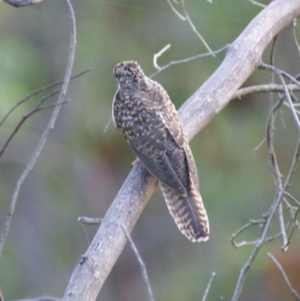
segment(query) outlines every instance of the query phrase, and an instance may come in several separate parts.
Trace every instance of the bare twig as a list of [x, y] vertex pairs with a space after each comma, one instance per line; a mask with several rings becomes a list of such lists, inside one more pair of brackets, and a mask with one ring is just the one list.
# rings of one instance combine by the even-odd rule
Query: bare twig
[[294, 40], [298, 53], [299, 57], [300, 55], [300, 45], [298, 40], [296, 31], [297, 23], [297, 19], [294, 19], [292, 25], [293, 23], [293, 36]]
[[251, 3], [257, 6], [264, 8], [267, 6], [265, 5], [253, 0], [249, 0]]
[[250, 243], [244, 242], [237, 244], [235, 241], [236, 238], [243, 232], [250, 227], [254, 225], [256, 225], [263, 226], [261, 225], [265, 224], [265, 220], [263, 219], [259, 220], [251, 220], [246, 224], [239, 229], [234, 233], [232, 235], [230, 240], [233, 245], [233, 246], [237, 248], [241, 246], [240, 244], [245, 245]]
[[82, 216], [78, 218], [78, 221], [82, 223], [82, 224], [89, 225], [101, 225], [103, 219], [102, 218], [98, 218], [88, 217]]
[[282, 249], [283, 251], [287, 251], [288, 247], [288, 240], [285, 229], [284, 220], [283, 214], [282, 203], [280, 203], [278, 208], [279, 222], [281, 232], [282, 240], [283, 238]]
[[[242, 241], [238, 243], [234, 241], [232, 243], [236, 249], [244, 246], [248, 246], [257, 244], [259, 241], [259, 239], [255, 239], [257, 240], [247, 241]], [[282, 231], [280, 230], [277, 234], [269, 236], [265, 239], [265, 243], [268, 242], [270, 242], [282, 236]], [[291, 223], [295, 218], [293, 217], [288, 221], [284, 227], [285, 231], [289, 227]], [[239, 235], [243, 230], [253, 225], [249, 224], [250, 223], [247, 224], [241, 228], [242, 231], [239, 231]], [[248, 227], [245, 227], [246, 226]], [[232, 238], [231, 239], [232, 241]]]
[[256, 154], [256, 153], [266, 141], [266, 137], [264, 137], [254, 149], [254, 158]]
[[293, 222], [293, 226], [289, 236], [287, 240], [287, 244], [282, 246], [282, 249], [284, 249], [290, 244], [292, 236], [294, 232], [295, 228], [299, 228], [297, 229], [300, 230], [300, 226], [298, 221], [297, 220], [297, 214], [299, 213], [300, 209], [300, 207], [298, 207], [295, 212], [294, 215]]
[[286, 190], [290, 185], [290, 181], [292, 177], [295, 172], [299, 159], [300, 153], [300, 136], [296, 146], [292, 161], [291, 166], [289, 170], [289, 172], [286, 179], [284, 187], [286, 187], [286, 189], [284, 189], [284, 194]]
[[171, 61], [171, 62], [161, 67], [160, 68], [159, 70], [155, 72], [150, 76], [149, 77], [151, 78], [155, 76], [159, 73], [172, 66], [173, 65], [181, 64], [183, 63], [187, 63], [197, 59], [209, 56], [211, 56], [213, 52], [213, 54], [217, 54], [227, 49], [228, 47], [228, 45], [227, 45], [223, 47], [215, 51], [214, 51], [207, 53], [195, 55], [195, 56], [184, 59], [179, 60], [175, 61]]
[[12, 300], [15, 301], [61, 301], [61, 299], [50, 296], [43, 296], [42, 297], [32, 298], [24, 299], [16, 300]]
[[[299, 86], [300, 88], [300, 83], [297, 78], [297, 75], [296, 77], [291, 75], [285, 71], [280, 69], [266, 64], [262, 64], [260, 67], [260, 68], [268, 70], [273, 72], [278, 75], [279, 74], [288, 79], [293, 83]], [[274, 68], [276, 69], [273, 69]]]
[[46, 109], [54, 107], [58, 105], [62, 105], [62, 104], [67, 102], [65, 101], [63, 101], [63, 103], [56, 104], [52, 104], [48, 106], [41, 106], [41, 105], [43, 102], [59, 92], [59, 90], [55, 90], [46, 96], [41, 99], [40, 101], [30, 112], [23, 116], [17, 125], [4, 144], [1, 150], [0, 151], [0, 158], [13, 138], [27, 119], [36, 113], [44, 109]]
[[113, 118], [110, 118], [106, 125], [104, 129], [105, 134], [106, 133], [111, 123], [112, 119]]
[[122, 226], [122, 228], [137, 258], [139, 265], [141, 269], [142, 274], [142, 278], [146, 287], [148, 296], [148, 299], [151, 301], [155, 301], [152, 290], [149, 280], [147, 271], [146, 266], [141, 257], [136, 246], [135, 245], [130, 235], [125, 228], [125, 227]]
[[44, 0], [2, 0], [5, 2], [15, 7], [21, 7], [31, 5], [37, 4], [43, 1]]
[[283, 76], [285, 76], [295, 83], [300, 86], [300, 83], [293, 77], [287, 73], [273, 66], [262, 63], [260, 67], [260, 68], [271, 71], [276, 74], [281, 82], [282, 86], [283, 84], [285, 96], [289, 104], [290, 109], [298, 129], [298, 130], [300, 134], [300, 122], [294, 107], [286, 84], [283, 78]]
[[[284, 87], [283, 85], [275, 84], [266, 84], [264, 85], [259, 85], [242, 88], [236, 91], [233, 96], [232, 99], [238, 98], [239, 99], [250, 94], [258, 93], [275, 92], [284, 92]], [[294, 84], [289, 84], [291, 85], [286, 85], [286, 87], [288, 90], [289, 91], [300, 91], [300, 87], [299, 86]]]
[[296, 300], [300, 301], [300, 295], [298, 293], [292, 286], [283, 268], [274, 256], [273, 256], [269, 251], [267, 255], [272, 259], [272, 260], [278, 268], [283, 276], [286, 283], [289, 289], [295, 298]]
[[300, 202], [292, 195], [288, 192], [286, 191], [285, 190], [285, 195], [286, 195], [292, 200], [299, 206], [300, 206]]
[[159, 70], [162, 68], [158, 66], [157, 62], [157, 58], [159, 57], [171, 47], [171, 44], [167, 44], [164, 48], [161, 49], [158, 53], [154, 54], [153, 60], [153, 64], [156, 69]]
[[[2, 125], [14, 110], [22, 104], [27, 101], [34, 96], [38, 94], [56, 86], [59, 85], [63, 84], [63, 81], [59, 81], [50, 84], [32, 92], [24, 98], [17, 102], [7, 113], [0, 122], [0, 126]], [[86, 70], [81, 72], [71, 77], [71, 80], [75, 79], [91, 71], [93, 69], [88, 69]], [[62, 90], [56, 90], [55, 89], [56, 93], [58, 93]], [[44, 96], [44, 98], [46, 97], [47, 99], [47, 96]], [[48, 97], [49, 98], [50, 97], [49, 94]]]
[[197, 36], [203, 44], [207, 50], [211, 53], [212, 56], [216, 56], [215, 55], [212, 51], [207, 43], [202, 36], [198, 31], [196, 27], [193, 23], [186, 9], [184, 0], [181, 0], [181, 2], [185, 17], [186, 20], [190, 26], [192, 30]]
[[186, 18], [177, 11], [179, 10], [176, 10], [176, 9], [173, 5], [171, 1], [172, 0], [167, 0], [167, 1], [169, 5], [173, 11], [182, 21], [186, 21]]
[[202, 298], [201, 301], [206, 301], [207, 296], [208, 294], [213, 280], [216, 275], [216, 274], [217, 273], [213, 272], [210, 277], [207, 284]]
[[[171, 1], [172, 0], [167, 0], [168, 3], [174, 13], [183, 21], [187, 21], [192, 30], [197, 36], [203, 44], [205, 47], [210, 53], [210, 55], [215, 56], [215, 55], [210, 48], [205, 40], [202, 36], [198, 31], [196, 27], [193, 23], [186, 9], [184, 0], [180, 0], [181, 2], [181, 4], [184, 14], [183, 16], [174, 6]], [[211, 3], [211, 0], [209, 0], [207, 1]]]
[[[48, 124], [43, 133], [41, 137], [34, 153], [29, 162], [16, 183], [15, 186], [10, 204], [9, 209], [1, 235], [0, 240], [0, 258], [1, 256], [4, 245], [10, 226], [10, 225], [15, 209], [19, 192], [25, 179], [35, 164], [44, 146], [51, 129], [53, 129], [54, 126], [61, 107], [59, 105], [55, 107]], [[76, 35], [76, 30], [75, 17], [72, 5], [70, 0], [64, 0], [67, 6], [69, 13], [70, 17], [71, 31], [71, 36], [68, 61], [63, 83], [61, 91], [58, 98], [57, 103], [58, 104], [62, 103], [66, 93], [70, 81], [74, 60], [75, 55]]]
[[263, 226], [263, 230], [260, 238], [257, 242], [253, 250], [248, 259], [240, 271], [240, 272], [235, 288], [233, 295], [231, 299], [233, 301], [237, 301], [241, 293], [242, 288], [246, 275], [246, 274], [253, 262], [260, 249], [265, 242], [271, 223], [272, 220], [279, 204], [281, 200], [283, 194], [280, 194], [274, 199], [268, 219], [266, 221], [265, 225]]

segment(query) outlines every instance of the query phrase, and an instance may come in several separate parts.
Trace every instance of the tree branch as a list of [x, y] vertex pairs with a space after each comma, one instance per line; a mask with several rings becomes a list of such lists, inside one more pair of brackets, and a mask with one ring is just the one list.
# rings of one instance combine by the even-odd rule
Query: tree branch
[[[283, 85], [275, 84], [267, 84], [263, 85], [259, 85], [242, 88], [236, 91], [233, 96], [232, 99], [238, 98], [239, 99], [246, 96], [250, 94], [257, 93], [277, 92], [284, 92], [284, 87]], [[286, 87], [288, 90], [289, 91], [299, 91], [300, 89], [300, 87], [298, 85], [292, 84], [287, 84]]]
[[31, 5], [37, 4], [43, 1], [44, 0], [2, 0], [5, 2], [15, 7], [21, 7]]
[[[227, 105], [236, 91], [260, 64], [262, 53], [273, 38], [296, 17], [300, 15], [300, 0], [274, 0], [254, 18], [242, 33], [229, 47], [224, 61], [214, 73], [182, 106], [179, 111], [183, 126], [188, 138], [191, 139], [219, 112]], [[122, 226], [130, 233], [147, 202], [156, 188], [157, 182], [138, 162], [133, 168], [115, 199], [106, 214], [101, 225], [88, 249], [76, 267], [64, 295], [63, 300], [82, 301], [95, 300], [103, 284], [123, 249], [126, 242], [126, 238]], [[244, 282], [244, 273], [239, 281]], [[235, 296], [240, 295], [240, 286]]]
[[268, 255], [276, 265], [282, 274], [287, 285], [289, 289], [295, 298], [296, 300], [300, 301], [300, 297], [296, 290], [294, 289], [293, 288], [283, 268], [275, 257], [269, 252], [268, 251]]
[[[32, 169], [41, 153], [51, 129], [53, 129], [61, 107], [60, 105], [56, 105], [54, 109], [48, 124], [43, 133], [40, 139], [35, 151], [32, 156], [29, 162], [16, 183], [11, 200], [9, 209], [0, 238], [0, 259], [10, 225], [15, 209], [19, 193], [23, 183], [29, 173]], [[71, 34], [69, 50], [69, 55], [66, 70], [62, 87], [56, 103], [61, 104], [66, 94], [68, 86], [70, 81], [74, 60], [75, 55], [76, 35], [76, 29], [75, 18], [72, 6], [69, 0], [64, 0], [68, 8], [70, 16], [71, 30]]]
[[140, 268], [141, 268], [142, 278], [146, 287], [149, 301], [155, 301], [150, 283], [148, 276], [148, 272], [147, 271], [146, 266], [140, 255], [138, 250], [133, 241], [133, 240], [130, 235], [126, 230], [124, 227], [123, 230], [135, 254], [139, 264]]

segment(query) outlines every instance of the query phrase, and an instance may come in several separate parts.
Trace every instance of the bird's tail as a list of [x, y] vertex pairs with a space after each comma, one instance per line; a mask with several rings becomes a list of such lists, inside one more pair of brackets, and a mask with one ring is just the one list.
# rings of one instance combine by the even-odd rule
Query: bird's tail
[[207, 214], [200, 194], [192, 182], [188, 190], [187, 196], [183, 196], [177, 193], [169, 187], [161, 182], [161, 189], [167, 204], [170, 213], [174, 219], [176, 224], [180, 230], [187, 238], [193, 242], [197, 242], [204, 241], [208, 240], [209, 236], [209, 223]]

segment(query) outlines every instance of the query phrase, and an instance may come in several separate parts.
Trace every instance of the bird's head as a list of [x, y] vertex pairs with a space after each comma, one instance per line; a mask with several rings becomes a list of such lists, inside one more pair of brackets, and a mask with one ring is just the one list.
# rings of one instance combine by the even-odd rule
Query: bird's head
[[124, 86], [134, 83], [138, 83], [145, 78], [145, 73], [144, 75], [143, 71], [137, 62], [133, 61], [125, 61], [118, 64], [114, 67], [113, 72], [117, 81], [119, 85]]

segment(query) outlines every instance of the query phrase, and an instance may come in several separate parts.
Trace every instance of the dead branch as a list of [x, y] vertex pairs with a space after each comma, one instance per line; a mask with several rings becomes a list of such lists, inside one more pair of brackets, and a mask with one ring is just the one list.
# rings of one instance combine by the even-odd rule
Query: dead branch
[[[191, 61], [209, 56], [214, 56], [227, 49], [228, 47], [228, 45], [225, 46], [220, 48], [220, 49], [213, 51], [201, 54], [196, 55], [194, 56], [179, 60], [173, 61], [161, 67], [158, 66], [156, 61], [158, 56], [156, 58], [154, 54], [154, 58], [153, 61], [154, 67], [158, 70], [155, 72], [151, 75], [148, 77], [152, 78], [161, 72], [169, 68], [174, 65], [191, 62]], [[159, 52], [160, 54], [163, 49], [164, 51], [166, 47], [165, 47]]]
[[[53, 129], [59, 113], [61, 106], [57, 104], [54, 109], [48, 124], [45, 129], [40, 139], [35, 151], [26, 167], [19, 178], [15, 185], [15, 186], [10, 204], [8, 213], [6, 217], [3, 229], [1, 234], [0, 241], [0, 258], [2, 253], [5, 242], [10, 226], [17, 202], [18, 196], [23, 183], [29, 173], [32, 169], [41, 153], [51, 129]], [[76, 30], [75, 17], [73, 9], [70, 0], [64, 0], [67, 6], [69, 13], [70, 17], [71, 29], [71, 35], [69, 51], [69, 56], [63, 84], [58, 98], [56, 103], [61, 104], [66, 94], [68, 86], [70, 81], [74, 60], [75, 55], [76, 35]]]
[[133, 241], [130, 235], [126, 230], [124, 227], [122, 227], [125, 234], [134, 252], [139, 264], [140, 268], [141, 268], [142, 278], [146, 287], [149, 301], [155, 301], [150, 283], [148, 276], [148, 272], [147, 271], [146, 266], [140, 255], [138, 250]]
[[[264, 85], [259, 85], [242, 88], [236, 91], [233, 96], [232, 99], [238, 98], [239, 99], [251, 94], [258, 93], [278, 92], [284, 92], [284, 89], [283, 85], [275, 84], [266, 84]], [[286, 87], [287, 88], [289, 92], [294, 91], [300, 91], [300, 87], [298, 85], [292, 84], [287, 84]]]
[[31, 5], [37, 4], [43, 1], [44, 0], [2, 0], [5, 2], [15, 7], [21, 7]]
[[201, 301], [206, 301], [207, 296], [211, 286], [213, 280], [216, 275], [216, 274], [217, 273], [213, 272], [210, 277], [207, 284], [202, 298]]
[[268, 255], [272, 260], [278, 268], [282, 274], [287, 285], [289, 289], [295, 298], [296, 300], [300, 301], [300, 296], [295, 289], [294, 290], [283, 268], [274, 256], [269, 252]]

